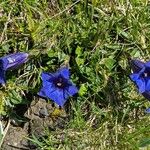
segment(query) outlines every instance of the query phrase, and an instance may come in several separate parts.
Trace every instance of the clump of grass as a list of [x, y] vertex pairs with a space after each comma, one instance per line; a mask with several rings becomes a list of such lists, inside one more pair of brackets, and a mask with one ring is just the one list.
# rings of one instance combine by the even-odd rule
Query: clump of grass
[[[74, 107], [73, 108], [75, 113], [73, 118], [68, 122], [66, 127], [65, 129], [61, 129], [57, 128], [55, 131], [47, 131], [47, 136], [43, 140], [39, 139], [34, 136], [32, 141], [38, 145], [41, 149], [71, 149], [69, 148], [76, 149], [111, 149], [109, 150], [116, 149], [124, 149], [122, 148], [131, 149], [138, 149], [139, 147], [140, 140], [144, 137], [148, 137], [150, 128], [148, 124], [146, 126], [145, 122], [147, 122], [147, 116], [144, 115], [140, 116], [140, 120], [135, 118], [135, 116], [130, 116], [130, 118], [126, 119], [124, 122], [120, 121], [120, 114], [121, 112], [117, 114], [111, 114], [114, 112], [112, 107], [100, 109], [93, 104], [89, 115], [87, 119], [84, 116], [84, 112], [81, 112], [81, 110], [78, 106]], [[133, 113], [132, 111], [128, 111], [129, 114]], [[80, 105], [81, 107], [81, 102]], [[121, 114], [124, 115], [126, 114]]]
[[[39, 141], [35, 136], [33, 141], [42, 149], [133, 149], [138, 149], [140, 140], [144, 138], [149, 138], [150, 129], [149, 126], [149, 116], [144, 114], [144, 108], [149, 105], [143, 97], [137, 93], [136, 89], [129, 79], [130, 69], [128, 58], [137, 57], [145, 60], [149, 60], [149, 45], [150, 41], [149, 26], [149, 2], [137, 0], [135, 1], [94, 1], [90, 2], [86, 0], [70, 1], [42, 1], [34, 0], [32, 1], [26, 0], [22, 2], [8, 0], [4, 2], [0, 2], [0, 21], [1, 25], [0, 30], [1, 34], [0, 43], [1, 56], [13, 52], [21, 51], [30, 53], [32, 56], [28, 64], [16, 74], [19, 79], [17, 80], [13, 71], [8, 77], [9, 79], [8, 86], [15, 82], [12, 89], [13, 94], [18, 86], [21, 91], [30, 92], [36, 94], [40, 86], [40, 74], [42, 70], [49, 71], [53, 71], [60, 67], [64, 62], [68, 61], [72, 74], [71, 78], [80, 88], [79, 94], [76, 98], [72, 98], [72, 104], [68, 114], [70, 114], [70, 118], [65, 129], [53, 131], [47, 131], [48, 138]], [[18, 91], [16, 97], [20, 95]], [[12, 100], [11, 95], [8, 99]]]

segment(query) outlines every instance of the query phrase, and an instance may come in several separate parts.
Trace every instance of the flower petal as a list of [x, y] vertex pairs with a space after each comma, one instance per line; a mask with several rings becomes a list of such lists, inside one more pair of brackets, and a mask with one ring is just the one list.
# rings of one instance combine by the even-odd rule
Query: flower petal
[[131, 74], [130, 77], [132, 81], [134, 81], [138, 88], [140, 93], [146, 92], [145, 91], [146, 89], [145, 84], [145, 80], [142, 78], [140, 78], [139, 74]]
[[140, 93], [142, 93], [146, 91], [145, 85], [145, 81], [142, 79], [138, 79], [137, 81], [136, 79], [136, 83], [138, 87]]
[[139, 60], [131, 60], [131, 67], [134, 73], [138, 73], [144, 66], [145, 63]]
[[150, 69], [150, 61], [149, 61], [145, 63], [145, 67], [149, 67]]
[[49, 94], [47, 93], [50, 93], [56, 90], [53, 86], [52, 83], [45, 81], [43, 81], [43, 83], [42, 87], [38, 93], [38, 95], [44, 97], [48, 97]]
[[53, 85], [53, 84], [49, 82], [45, 82], [45, 84], [43, 84], [43, 86], [39, 93], [37, 94], [43, 97], [46, 97], [52, 100], [57, 104], [60, 106], [63, 106], [66, 100], [65, 101], [65, 97], [64, 94], [63, 89], [59, 89], [54, 86]]
[[5, 76], [5, 71], [1, 69], [0, 70], [0, 84], [5, 84], [6, 81]]
[[8, 55], [5, 56], [0, 58], [0, 62], [1, 62], [3, 66], [3, 70], [12, 69], [17, 67], [24, 63], [28, 60], [28, 56], [30, 56], [26, 53], [23, 53], [19, 52], [21, 53], [16, 53]]
[[8, 64], [8, 60], [3, 58], [0, 58], [0, 63], [1, 69], [6, 71], [7, 69]]
[[70, 96], [71, 96], [77, 93], [78, 91], [77, 87], [74, 85], [72, 85], [68, 87], [67, 91]]
[[51, 80], [53, 77], [51, 73], [42, 72], [41, 77], [43, 81], [51, 81]]
[[42, 97], [46, 98], [46, 94], [45, 93], [44, 88], [41, 88], [41, 89], [37, 94]]
[[145, 79], [146, 83], [146, 91], [150, 91], [150, 77], [148, 77]]
[[145, 63], [145, 67], [146, 69], [145, 71], [149, 77], [150, 75], [150, 61], [149, 61]]
[[145, 92], [141, 94], [143, 95], [143, 96], [150, 101], [150, 92]]
[[63, 106], [66, 101], [64, 94], [64, 91], [59, 89], [56, 90], [52, 92], [48, 93], [47, 93], [49, 98], [53, 100], [57, 105], [58, 103], [58, 105], [63, 107]]
[[134, 81], [138, 80], [140, 75], [135, 73], [134, 73], [130, 75], [131, 80]]
[[59, 68], [58, 73], [62, 75], [63, 78], [68, 79], [69, 79], [70, 73], [68, 68], [66, 67], [60, 69]]

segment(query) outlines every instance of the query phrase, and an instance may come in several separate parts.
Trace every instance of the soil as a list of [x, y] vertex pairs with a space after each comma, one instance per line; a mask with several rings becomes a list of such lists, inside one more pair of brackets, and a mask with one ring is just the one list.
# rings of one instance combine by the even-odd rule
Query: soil
[[41, 99], [32, 101], [30, 106], [26, 111], [24, 115], [26, 117], [30, 120], [29, 121], [20, 126], [17, 126], [13, 119], [12, 122], [10, 125], [4, 140], [3, 144], [1, 148], [3, 150], [38, 150], [38, 149], [35, 144], [30, 141], [27, 137], [30, 138], [32, 134], [38, 138], [43, 137], [46, 135], [45, 129], [49, 129], [62, 128], [65, 126], [64, 122], [67, 118], [65, 111], [62, 109], [54, 107], [53, 104], [50, 104], [48, 103], [44, 100], [40, 98]]

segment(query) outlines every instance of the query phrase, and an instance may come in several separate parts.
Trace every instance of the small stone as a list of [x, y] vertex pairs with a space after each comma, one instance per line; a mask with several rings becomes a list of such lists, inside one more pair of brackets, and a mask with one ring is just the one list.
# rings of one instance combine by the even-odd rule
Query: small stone
[[44, 108], [40, 108], [39, 112], [39, 116], [42, 117], [44, 117], [49, 116], [48, 112], [46, 108], [47, 107], [42, 107]]

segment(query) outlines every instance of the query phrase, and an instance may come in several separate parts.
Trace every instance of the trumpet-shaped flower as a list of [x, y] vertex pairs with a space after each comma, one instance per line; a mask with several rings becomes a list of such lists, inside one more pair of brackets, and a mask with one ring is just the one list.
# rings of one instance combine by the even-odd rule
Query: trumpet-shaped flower
[[150, 100], [150, 61], [149, 61], [145, 63], [141, 61], [137, 60], [132, 60], [131, 63], [131, 67], [133, 71], [133, 72], [130, 76], [131, 80], [135, 83], [138, 88], [139, 92], [146, 98]]
[[28, 54], [27, 53], [19, 52], [17, 53], [16, 53], [4, 56], [0, 58], [0, 84], [4, 84], [6, 82], [5, 75], [6, 71], [11, 69], [16, 68], [27, 61], [28, 57]]
[[[135, 83], [138, 88], [139, 92], [147, 99], [150, 100], [150, 61], [149, 61], [145, 63], [139, 60], [131, 60], [131, 67], [133, 71], [133, 72], [130, 76], [131, 80]], [[150, 108], [147, 108], [145, 111], [145, 113], [150, 113]]]
[[65, 67], [60, 69], [55, 73], [48, 73], [44, 72], [41, 74], [42, 82], [42, 87], [38, 94], [39, 96], [51, 99], [52, 100], [57, 104], [62, 107], [65, 103], [69, 96], [72, 96], [78, 92], [78, 90], [76, 86], [69, 80], [69, 69]]

